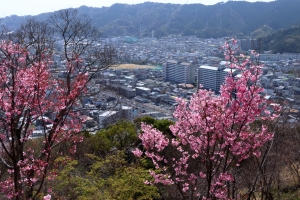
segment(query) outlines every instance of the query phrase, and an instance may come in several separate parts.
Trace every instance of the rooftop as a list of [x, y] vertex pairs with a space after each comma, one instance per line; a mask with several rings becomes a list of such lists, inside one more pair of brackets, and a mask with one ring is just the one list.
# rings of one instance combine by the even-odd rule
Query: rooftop
[[216, 67], [203, 65], [198, 68], [213, 70], [217, 70], [220, 68]]

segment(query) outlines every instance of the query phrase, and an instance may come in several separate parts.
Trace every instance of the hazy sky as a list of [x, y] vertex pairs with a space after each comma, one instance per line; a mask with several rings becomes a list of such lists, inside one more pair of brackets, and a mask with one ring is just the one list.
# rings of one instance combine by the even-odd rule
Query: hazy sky
[[[50, 12], [66, 8], [75, 8], [79, 7], [83, 5], [95, 7], [109, 6], [115, 3], [123, 3], [132, 4], [143, 3], [145, 0], [0, 0], [0, 18], [5, 17], [14, 14], [21, 16], [26, 15], [35, 15], [46, 12]], [[194, 3], [199, 3], [207, 5], [212, 5], [222, 1], [223, 0], [146, 0], [147, 1], [182, 4], [189, 3], [189, 4]], [[269, 2], [274, 0], [259, 0], [262, 1]], [[254, 2], [258, 0], [246, 0], [250, 2]], [[224, 0], [225, 3], [228, 0]]]

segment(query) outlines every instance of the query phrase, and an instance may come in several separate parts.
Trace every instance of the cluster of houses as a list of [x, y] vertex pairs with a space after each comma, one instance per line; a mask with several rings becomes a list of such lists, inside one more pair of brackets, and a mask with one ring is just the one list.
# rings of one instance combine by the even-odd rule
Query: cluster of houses
[[[224, 60], [223, 50], [220, 48], [224, 43], [226, 39], [201, 39], [193, 37], [169, 36], [161, 39], [149, 38], [127, 41], [123, 38], [111, 38], [103, 40], [104, 43], [109, 43], [114, 45], [120, 55], [121, 59], [119, 64], [132, 63], [148, 64], [156, 67], [129, 69], [110, 68], [97, 74], [90, 86], [90, 89], [97, 88], [101, 88], [102, 92], [97, 95], [83, 99], [81, 103], [81, 117], [85, 127], [92, 131], [105, 127], [122, 119], [131, 120], [137, 117], [148, 115], [158, 118], [163, 118], [172, 119], [172, 112], [177, 104], [176, 98], [184, 98], [187, 102], [197, 90], [200, 83], [204, 88], [213, 90], [217, 93], [228, 71], [226, 67], [229, 63]], [[290, 122], [298, 121], [300, 114], [300, 75], [300, 54], [295, 54], [275, 55], [268, 52], [268, 54], [261, 54], [262, 62], [264, 62], [263, 74], [260, 81], [261, 85], [264, 89], [264, 94], [270, 104], [286, 101], [291, 104], [285, 111]], [[65, 75], [59, 67], [63, 66], [63, 61], [55, 60], [56, 67], [55, 70], [59, 76]], [[268, 55], [273, 55], [272, 59], [268, 59]], [[247, 52], [250, 49], [243, 49]]]
[[[136, 62], [142, 60], [152, 64], [158, 64], [162, 66], [162, 81], [170, 83], [178, 88], [182, 85], [194, 85], [194, 92], [201, 83], [204, 88], [213, 90], [217, 93], [228, 71], [226, 67], [228, 63], [224, 59], [222, 47], [225, 42], [225, 38], [217, 39], [202, 39], [194, 37], [169, 36], [161, 39], [149, 38], [143, 38], [134, 43], [128, 43], [120, 42], [123, 38], [115, 38], [114, 41], [118, 48], [122, 49], [122, 52], [126, 52], [126, 58], [123, 62], [127, 60]], [[238, 40], [236, 47], [240, 47], [239, 50], [249, 55], [252, 60], [264, 63], [263, 74], [260, 81], [261, 85], [264, 89], [264, 94], [270, 104], [284, 101], [289, 103], [289, 107], [285, 111], [288, 115], [291, 121], [298, 121], [298, 114], [300, 107], [300, 77], [300, 53], [294, 53], [272, 54], [271, 51], [263, 53], [255, 57], [250, 53], [252, 48], [257, 44], [257, 40], [246, 39]], [[152, 88], [147, 92], [153, 92]], [[173, 94], [168, 96], [174, 97]]]

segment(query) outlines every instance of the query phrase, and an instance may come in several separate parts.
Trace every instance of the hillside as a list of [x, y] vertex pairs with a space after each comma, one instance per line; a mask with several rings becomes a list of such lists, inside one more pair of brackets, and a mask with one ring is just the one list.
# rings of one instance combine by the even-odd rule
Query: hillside
[[[94, 24], [102, 30], [104, 36], [119, 36], [130, 35], [138, 37], [151, 36], [153, 31], [155, 37], [161, 37], [170, 34], [195, 35], [199, 37], [208, 38], [214, 38], [226, 36], [235, 36], [239, 37], [252, 36], [260, 36], [266, 34], [262, 27], [268, 27], [267, 33], [300, 24], [300, 13], [298, 9], [300, 6], [300, 0], [279, 0], [271, 2], [259, 2], [251, 3], [243, 1], [232, 1], [224, 3], [219, 3], [211, 6], [207, 6], [200, 4], [168, 4], [147, 2], [140, 4], [133, 5], [123, 4], [115, 4], [109, 7], [96, 8], [83, 6], [78, 8], [79, 12], [89, 15], [92, 19]], [[15, 30], [21, 22], [25, 20], [28, 16], [19, 17], [15, 15], [1, 19], [1, 23], [6, 25]], [[52, 13], [45, 13], [34, 17], [42, 20], [46, 19]]]
[[262, 50], [272, 50], [273, 53], [282, 53], [286, 52], [291, 53], [299, 53], [300, 51], [300, 26], [296, 27], [295, 27], [284, 30], [280, 30], [276, 32], [265, 37], [260, 38], [262, 46]]

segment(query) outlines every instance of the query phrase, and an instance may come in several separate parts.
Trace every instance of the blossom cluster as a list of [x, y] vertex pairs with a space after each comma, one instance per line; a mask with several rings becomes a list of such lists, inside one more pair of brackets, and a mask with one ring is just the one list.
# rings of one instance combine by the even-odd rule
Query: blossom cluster
[[[277, 112], [269, 113], [268, 106], [264, 98], [261, 94], [263, 90], [259, 84], [259, 79], [262, 72], [261, 68], [262, 64], [252, 62], [242, 55], [236, 56], [236, 50], [232, 47], [237, 43], [234, 39], [231, 43], [227, 41], [224, 46], [225, 58], [230, 61], [228, 68], [232, 70], [225, 79], [225, 83], [221, 86], [220, 95], [216, 95], [214, 92], [202, 89], [201, 86], [198, 92], [194, 94], [189, 103], [181, 99], [177, 99], [178, 105], [173, 115], [177, 119], [175, 125], [169, 126], [174, 138], [169, 140], [163, 133], [148, 125], [142, 125], [142, 129], [143, 133], [139, 136], [145, 149], [145, 153], [138, 149], [134, 151], [135, 155], [140, 156], [144, 155], [151, 158], [157, 169], [162, 173], [158, 174], [151, 173], [155, 180], [154, 183], [172, 184], [177, 184], [183, 193], [187, 194], [193, 194], [200, 196], [204, 199], [216, 198], [221, 199], [227, 199], [229, 194], [226, 188], [229, 182], [234, 182], [234, 177], [231, 171], [238, 166], [240, 162], [252, 156], [261, 157], [261, 147], [273, 138], [273, 134], [264, 123], [258, 128], [252, 129], [251, 124], [257, 120], [266, 121], [270, 121], [276, 119], [280, 110], [279, 106], [272, 108]], [[163, 153], [168, 149], [177, 150], [174, 154], [169, 154]], [[234, 71], [238, 71], [240, 76], [234, 76]], [[192, 193], [188, 193], [188, 191], [195, 191]]]
[[[1, 57], [0, 68], [0, 124], [1, 131], [0, 136], [0, 144], [2, 152], [0, 156], [1, 160], [8, 169], [9, 175], [7, 179], [0, 182], [0, 192], [6, 194], [8, 199], [17, 197], [21, 198], [25, 190], [37, 194], [41, 189], [40, 185], [47, 176], [52, 147], [62, 142], [68, 141], [74, 144], [70, 150], [73, 154], [76, 150], [76, 143], [82, 141], [82, 137], [78, 137], [74, 134], [81, 130], [81, 126], [78, 113], [73, 110], [80, 95], [85, 94], [89, 75], [86, 73], [79, 73], [78, 68], [75, 62], [82, 62], [80, 59], [67, 63], [68, 76], [67, 80], [57, 79], [48, 71], [52, 63], [51, 58], [51, 54], [42, 53], [39, 55], [32, 54], [21, 45], [6, 41], [2, 41], [0, 44]], [[25, 145], [32, 136], [33, 129], [39, 120], [42, 130], [42, 135], [43, 141], [40, 152], [35, 152], [29, 147]], [[44, 198], [49, 199], [50, 195]]]

